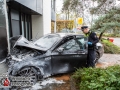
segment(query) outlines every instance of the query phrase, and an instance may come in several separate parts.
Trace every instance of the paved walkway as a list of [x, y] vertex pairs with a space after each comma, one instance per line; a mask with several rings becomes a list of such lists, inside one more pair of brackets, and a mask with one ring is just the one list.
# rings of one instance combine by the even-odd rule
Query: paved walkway
[[114, 41], [113, 43], [118, 46], [120, 47], [120, 38], [114, 38], [113, 37]]
[[120, 54], [104, 54], [100, 59], [98, 62], [97, 66], [95, 67], [104, 67], [102, 68], [110, 66], [117, 64], [120, 64]]

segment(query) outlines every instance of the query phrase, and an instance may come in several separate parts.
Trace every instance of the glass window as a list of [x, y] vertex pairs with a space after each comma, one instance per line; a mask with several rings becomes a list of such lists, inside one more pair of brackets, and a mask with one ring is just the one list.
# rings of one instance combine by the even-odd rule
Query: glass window
[[20, 25], [19, 20], [20, 22], [19, 17], [19, 12], [15, 10], [11, 10], [11, 20], [12, 32], [12, 36], [15, 36], [20, 35]]
[[60, 39], [61, 38], [57, 35], [48, 35], [44, 36], [33, 43], [35, 43], [35, 45], [36, 45], [47, 50], [53, 46], [53, 44], [56, 44], [54, 43]]
[[26, 37], [28, 40], [28, 30], [29, 32], [28, 28], [29, 30], [28, 25], [28, 17], [26, 15], [26, 17], [25, 20], [26, 18], [25, 23], [26, 33]]
[[20, 31], [19, 20], [12, 20], [12, 35], [15, 36], [20, 35]]
[[32, 36], [31, 35], [32, 31], [31, 33], [31, 15], [23, 14], [22, 12], [21, 19], [21, 23], [22, 35], [28, 39], [29, 40], [31, 40]]
[[86, 43], [85, 38], [79, 38], [75, 40], [77, 41], [76, 42], [79, 44], [81, 50], [82, 49], [86, 49]]
[[73, 51], [73, 52], [86, 49], [86, 43], [84, 42], [86, 42], [84, 38], [78, 38], [76, 39], [72, 39], [66, 42], [62, 45], [61, 44], [60, 48], [64, 48], [64, 51]]
[[24, 26], [24, 14], [22, 14], [21, 17], [21, 23], [22, 31], [22, 35], [25, 36], [25, 32], [23, 31], [25, 31]]
[[60, 47], [60, 48], [64, 48], [64, 51], [74, 51], [72, 52], [80, 50], [79, 44], [73, 39], [72, 39], [68, 41], [61, 46]]

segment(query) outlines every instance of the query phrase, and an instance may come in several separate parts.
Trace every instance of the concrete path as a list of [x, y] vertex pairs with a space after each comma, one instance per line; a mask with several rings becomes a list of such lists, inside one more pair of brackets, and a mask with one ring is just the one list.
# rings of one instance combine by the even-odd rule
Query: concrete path
[[120, 47], [120, 38], [114, 38], [113, 37], [114, 41], [113, 43], [118, 46]]
[[98, 65], [97, 63], [96, 67], [100, 67], [104, 68], [110, 66], [117, 64], [120, 64], [120, 54], [104, 54], [100, 59], [98, 62]]

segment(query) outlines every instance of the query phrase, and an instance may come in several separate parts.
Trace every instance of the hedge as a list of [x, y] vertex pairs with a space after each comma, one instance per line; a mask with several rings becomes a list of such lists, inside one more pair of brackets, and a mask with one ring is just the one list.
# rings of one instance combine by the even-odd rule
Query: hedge
[[120, 65], [115, 65], [117, 66], [111, 66], [107, 68], [103, 69], [104, 68], [87, 68], [79, 69], [72, 75], [72, 79], [73, 78], [75, 82], [76, 88], [79, 88], [76, 90], [120, 90]]

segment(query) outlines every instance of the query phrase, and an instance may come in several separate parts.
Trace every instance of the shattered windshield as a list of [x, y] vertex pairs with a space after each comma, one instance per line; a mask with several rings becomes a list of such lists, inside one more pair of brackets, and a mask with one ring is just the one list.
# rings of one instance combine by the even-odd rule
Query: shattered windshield
[[33, 43], [36, 44], [34, 45], [41, 47], [41, 48], [45, 48], [47, 50], [52, 47], [52, 46], [56, 41], [60, 39], [61, 38], [57, 35], [47, 35], [45, 36], [44, 36]]

